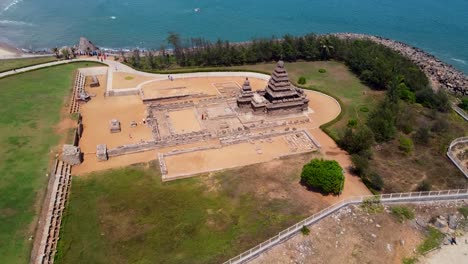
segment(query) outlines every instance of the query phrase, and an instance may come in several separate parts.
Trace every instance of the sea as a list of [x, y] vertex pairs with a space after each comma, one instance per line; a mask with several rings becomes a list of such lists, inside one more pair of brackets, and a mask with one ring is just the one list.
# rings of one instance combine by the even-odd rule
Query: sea
[[371, 34], [398, 40], [423, 49], [468, 74], [468, 0], [325, 0], [147, 0], [0, 0], [0, 42], [4, 42], [28, 49], [41, 49], [78, 43], [79, 36], [84, 36], [101, 47], [112, 48], [158, 48], [167, 44], [166, 39], [170, 31], [180, 34], [183, 38], [202, 37], [212, 40], [220, 39], [232, 41], [243, 41], [264, 37], [280, 37], [285, 34], [299, 35], [312, 32], [317, 33], [349, 32]]

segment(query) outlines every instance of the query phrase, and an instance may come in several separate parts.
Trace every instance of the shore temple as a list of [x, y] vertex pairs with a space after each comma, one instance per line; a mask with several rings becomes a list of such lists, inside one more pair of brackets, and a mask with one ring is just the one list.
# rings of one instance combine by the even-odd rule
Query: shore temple
[[254, 113], [279, 114], [285, 113], [283, 114], [298, 112], [307, 111], [309, 101], [302, 90], [293, 86], [290, 82], [283, 61], [279, 61], [268, 82], [268, 84], [264, 90], [253, 92], [248, 79], [246, 79], [237, 98], [237, 106], [243, 110], [250, 110]]

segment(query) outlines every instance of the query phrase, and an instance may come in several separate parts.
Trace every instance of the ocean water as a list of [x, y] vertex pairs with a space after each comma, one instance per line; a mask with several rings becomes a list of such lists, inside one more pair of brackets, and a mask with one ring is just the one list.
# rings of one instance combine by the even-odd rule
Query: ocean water
[[82, 0], [78, 1], [60, 0], [0, 0], [0, 41], [11, 43], [24, 48], [45, 48], [77, 43], [79, 36], [85, 36], [100, 46], [112, 48], [157, 48], [166, 43], [167, 32], [176, 32], [185, 37], [203, 37], [214, 40], [218, 38], [234, 41], [244, 41], [256, 37], [281, 36], [286, 33], [297, 35], [312, 32], [320, 33], [337, 32], [352, 32], [378, 35], [402, 41], [424, 49], [468, 74], [468, 0], [452, 0], [448, 1], [432, 0], [291, 0], [169, 0]]

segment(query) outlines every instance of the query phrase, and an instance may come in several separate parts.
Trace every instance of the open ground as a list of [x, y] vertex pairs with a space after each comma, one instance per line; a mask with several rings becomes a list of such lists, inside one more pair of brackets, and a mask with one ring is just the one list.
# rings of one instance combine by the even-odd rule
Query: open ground
[[55, 147], [61, 140], [61, 135], [66, 134], [67, 130], [66, 122], [60, 123], [62, 113], [61, 109], [67, 100], [70, 90], [75, 70], [93, 63], [78, 63], [48, 68], [0, 79], [0, 175], [0, 249], [0, 263], [28, 263], [35, 225], [47, 182], [48, 165], [55, 152]]

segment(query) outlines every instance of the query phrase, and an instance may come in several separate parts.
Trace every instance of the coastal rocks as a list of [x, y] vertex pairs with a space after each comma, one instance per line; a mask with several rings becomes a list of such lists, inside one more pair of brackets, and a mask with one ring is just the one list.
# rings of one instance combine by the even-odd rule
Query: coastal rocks
[[87, 39], [83, 37], [80, 37], [78, 48], [78, 52], [81, 53], [86, 54], [91, 53], [98, 50], [100, 49], [90, 41]]
[[376, 36], [361, 34], [345, 33], [330, 34], [341, 39], [367, 39], [383, 45], [393, 50], [398, 52], [412, 61], [421, 68], [431, 81], [437, 86], [436, 89], [440, 87], [457, 94], [468, 95], [468, 77], [462, 72], [457, 70], [452, 66], [441, 61], [432, 55], [425, 52], [418, 48], [410, 46], [404, 43]]

